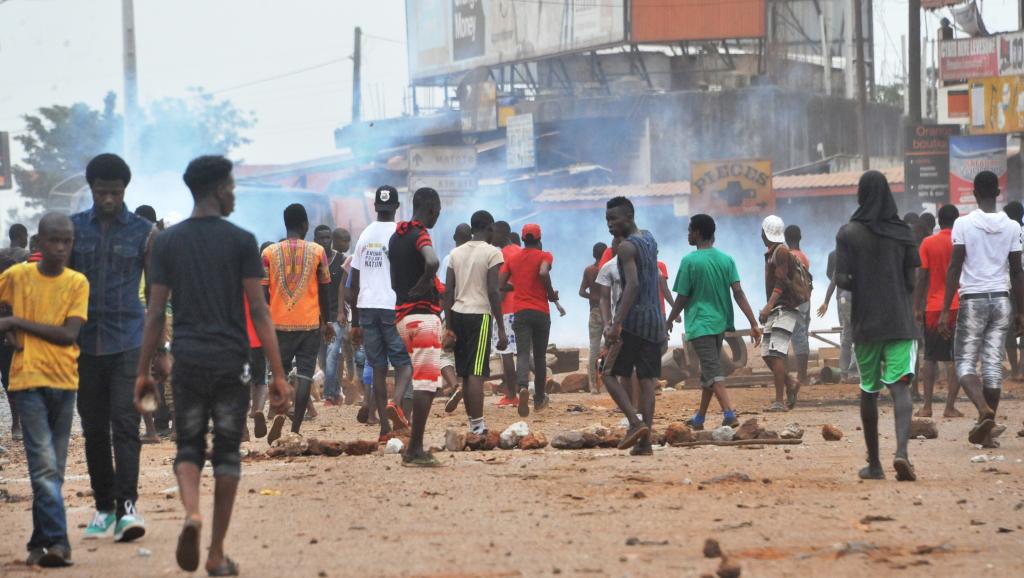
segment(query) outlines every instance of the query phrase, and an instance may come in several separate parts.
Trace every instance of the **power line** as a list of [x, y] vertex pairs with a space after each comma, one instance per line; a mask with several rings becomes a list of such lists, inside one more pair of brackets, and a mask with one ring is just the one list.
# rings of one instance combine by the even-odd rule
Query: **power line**
[[237, 90], [244, 88], [293, 76], [322, 68], [349, 60], [349, 56], [337, 58], [314, 65], [286, 72], [276, 75], [232, 86], [216, 90], [209, 93], [214, 95]]

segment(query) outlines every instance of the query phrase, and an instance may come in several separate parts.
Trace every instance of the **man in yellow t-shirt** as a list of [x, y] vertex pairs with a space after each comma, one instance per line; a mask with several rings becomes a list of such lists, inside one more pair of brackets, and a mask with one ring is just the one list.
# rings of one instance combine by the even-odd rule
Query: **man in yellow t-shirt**
[[74, 240], [73, 224], [65, 215], [48, 212], [39, 222], [39, 242], [43, 259], [37, 263], [24, 263], [13, 266], [0, 275], [0, 302], [11, 308], [12, 316], [0, 318], [0, 333], [15, 332], [18, 344], [13, 358], [9, 390], [22, 419], [24, 443], [33, 493], [33, 532], [27, 546], [29, 553], [27, 564], [54, 567], [71, 565], [71, 556], [65, 511], [61, 491], [78, 385], [78, 334], [87, 317], [89, 285], [85, 276], [66, 267]]

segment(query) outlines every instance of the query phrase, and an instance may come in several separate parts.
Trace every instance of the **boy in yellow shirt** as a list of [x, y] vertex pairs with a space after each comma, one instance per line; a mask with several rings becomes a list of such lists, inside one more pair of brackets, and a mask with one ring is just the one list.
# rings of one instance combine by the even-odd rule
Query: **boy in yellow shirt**
[[37, 263], [24, 263], [13, 266], [0, 275], [0, 302], [11, 307], [12, 315], [0, 319], [0, 333], [16, 332], [18, 346], [13, 358], [9, 391], [21, 416], [25, 447], [33, 494], [33, 532], [27, 546], [29, 551], [27, 564], [51, 567], [71, 565], [71, 549], [68, 541], [66, 516], [61, 492], [78, 384], [78, 334], [87, 317], [89, 285], [85, 276], [66, 267], [74, 240], [73, 224], [65, 215], [48, 212], [39, 222], [39, 244], [43, 258]]

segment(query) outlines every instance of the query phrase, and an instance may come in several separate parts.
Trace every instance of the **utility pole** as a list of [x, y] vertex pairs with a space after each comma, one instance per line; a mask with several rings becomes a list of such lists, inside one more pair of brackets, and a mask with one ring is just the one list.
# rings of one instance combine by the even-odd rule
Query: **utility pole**
[[815, 5], [818, 11], [821, 39], [822, 62], [823, 78], [823, 86], [826, 96], [832, 96], [832, 72], [831, 53], [828, 34], [828, 22], [826, 14], [822, 6], [815, 0]]
[[906, 89], [909, 96], [908, 100], [909, 106], [908, 114], [910, 123], [917, 124], [921, 122], [922, 114], [921, 79], [921, 0], [909, 0], [908, 5], [909, 28], [908, 33], [908, 73]]
[[135, 29], [133, 0], [122, 0], [123, 55], [124, 95], [125, 118], [124, 127], [124, 155], [131, 161], [136, 160], [139, 146], [139, 126], [140, 118], [138, 102], [138, 92]]
[[867, 121], [867, 105], [866, 82], [863, 35], [863, 21], [862, 0], [853, 0], [854, 8], [854, 33], [856, 44], [856, 68], [858, 107], [858, 127], [860, 151], [862, 162], [862, 169], [866, 171], [870, 169], [869, 146], [868, 146], [866, 125]]
[[355, 27], [354, 36], [353, 69], [352, 90], [352, 124], [359, 122], [361, 118], [361, 41], [362, 33], [360, 27]]

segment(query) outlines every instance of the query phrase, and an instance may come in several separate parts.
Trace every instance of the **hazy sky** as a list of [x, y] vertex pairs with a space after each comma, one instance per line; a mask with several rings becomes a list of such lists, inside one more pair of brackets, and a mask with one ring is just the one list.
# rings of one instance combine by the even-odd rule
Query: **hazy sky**
[[[140, 96], [142, 103], [167, 96], [182, 96], [190, 86], [201, 86], [257, 114], [258, 125], [248, 133], [253, 142], [236, 155], [251, 163], [283, 163], [332, 154], [334, 128], [349, 122], [351, 110], [351, 60], [354, 25], [364, 28], [364, 117], [394, 116], [404, 111], [407, 79], [404, 0], [135, 0]], [[122, 91], [121, 8], [120, 0], [0, 0], [0, 129], [18, 133], [23, 126], [19, 116], [46, 105], [84, 101], [98, 108], [106, 91]], [[900, 36], [906, 28], [906, 0], [875, 0], [876, 68], [882, 81], [900, 72]], [[993, 31], [1016, 27], [1016, 0], [985, 0], [983, 13]], [[256, 82], [323, 64], [319, 68], [266, 82]], [[928, 18], [925, 27], [933, 38], [938, 19]], [[16, 143], [12, 143], [15, 161], [22, 155]]]

